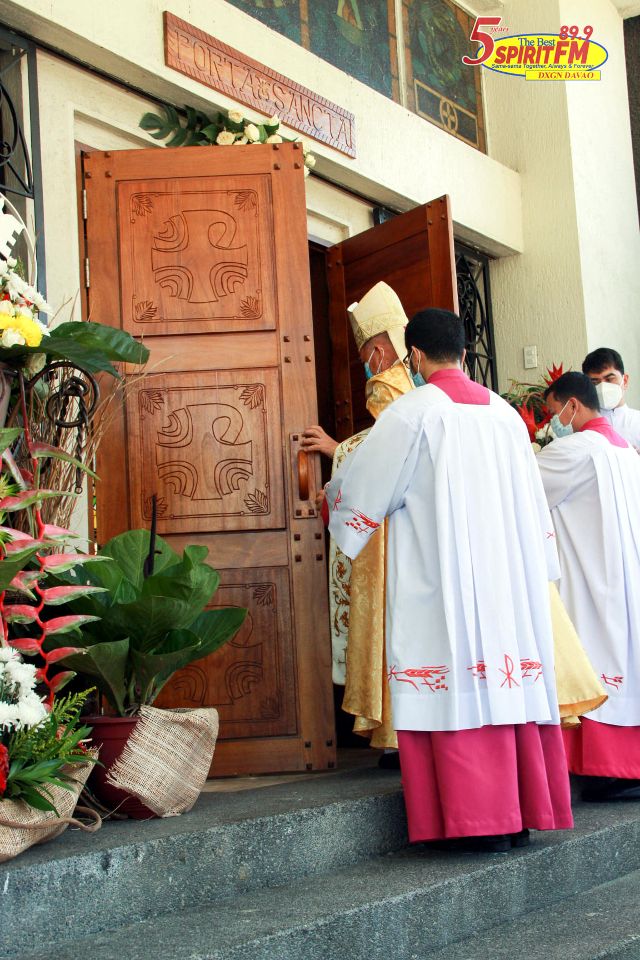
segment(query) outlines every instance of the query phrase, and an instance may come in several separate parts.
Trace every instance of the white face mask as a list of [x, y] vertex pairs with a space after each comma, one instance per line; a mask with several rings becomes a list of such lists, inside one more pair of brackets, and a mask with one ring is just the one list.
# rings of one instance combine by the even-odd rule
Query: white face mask
[[596, 385], [596, 390], [599, 402], [599, 406], [601, 410], [611, 410], [617, 407], [623, 396], [623, 391], [620, 384], [603, 381]]

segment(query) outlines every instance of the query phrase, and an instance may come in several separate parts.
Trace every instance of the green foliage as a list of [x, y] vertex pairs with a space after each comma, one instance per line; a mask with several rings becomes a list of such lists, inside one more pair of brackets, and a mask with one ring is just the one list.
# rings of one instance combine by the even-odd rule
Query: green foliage
[[[85, 623], [72, 642], [85, 652], [62, 658], [67, 666], [92, 680], [120, 715], [132, 715], [144, 704], [152, 703], [164, 685], [176, 671], [212, 653], [235, 634], [245, 619], [246, 610], [241, 608], [205, 609], [219, 585], [219, 575], [205, 560], [208, 552], [205, 547], [187, 546], [181, 556], [159, 537], [155, 541], [154, 573], [145, 578], [144, 565], [150, 551], [150, 533], [145, 530], [132, 530], [113, 538], [99, 553], [104, 562], [79, 570], [74, 569], [60, 575], [59, 583], [78, 583], [80, 576], [85, 584], [105, 590], [69, 601], [68, 608], [75, 614], [98, 617], [95, 622]], [[47, 638], [46, 649], [53, 650], [58, 644], [57, 638]]]
[[62, 769], [67, 765], [97, 761], [85, 750], [82, 741], [90, 735], [90, 728], [79, 724], [80, 712], [91, 690], [56, 699], [48, 716], [35, 727], [22, 728], [9, 735], [6, 744], [10, 760], [9, 770], [3, 799], [23, 800], [38, 810], [57, 812], [48, 787], [55, 786], [72, 789], [72, 778]]
[[105, 372], [117, 378], [118, 373], [112, 362], [126, 362], [139, 365], [147, 362], [149, 355], [149, 350], [123, 330], [93, 322], [70, 322], [58, 324], [38, 347], [16, 346], [2, 351], [2, 357], [5, 362], [17, 362], [32, 354], [46, 353], [49, 360], [68, 360], [89, 373]]
[[238, 139], [242, 138], [245, 125], [252, 124], [259, 130], [259, 142], [264, 143], [269, 136], [278, 132], [279, 122], [273, 124], [261, 123], [245, 118], [240, 122], [231, 121], [225, 113], [219, 112], [211, 117], [196, 109], [187, 105], [184, 109], [184, 114], [179, 113], [172, 105], [163, 105], [164, 116], [152, 113], [145, 113], [140, 122], [140, 127], [149, 133], [156, 140], [167, 140], [166, 146], [212, 145], [216, 143], [216, 139], [222, 131], [232, 132]]

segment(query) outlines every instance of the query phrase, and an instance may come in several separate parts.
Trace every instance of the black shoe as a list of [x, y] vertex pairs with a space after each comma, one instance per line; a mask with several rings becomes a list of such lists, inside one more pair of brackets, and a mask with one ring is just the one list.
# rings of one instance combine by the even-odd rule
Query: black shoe
[[441, 851], [464, 853], [473, 852], [496, 853], [505, 853], [510, 851], [512, 847], [511, 836], [506, 835], [474, 836], [430, 841], [426, 844], [429, 848]]
[[521, 831], [510, 835], [511, 845], [514, 848], [520, 848], [530, 846], [530, 831], [526, 828]]
[[380, 769], [391, 770], [400, 770], [400, 766], [399, 751], [392, 751], [382, 753], [378, 761], [378, 766]]
[[595, 802], [636, 801], [640, 800], [640, 780], [636, 779], [610, 778], [593, 778], [594, 782], [584, 787], [581, 793], [581, 800], [588, 802]]

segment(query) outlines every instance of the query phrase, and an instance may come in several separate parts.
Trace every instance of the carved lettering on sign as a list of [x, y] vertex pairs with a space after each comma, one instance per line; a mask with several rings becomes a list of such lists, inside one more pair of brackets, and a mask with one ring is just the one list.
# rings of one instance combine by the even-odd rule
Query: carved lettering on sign
[[352, 114], [308, 89], [259, 63], [170, 13], [164, 12], [165, 47], [165, 63], [174, 69], [259, 111], [267, 116], [277, 114], [285, 124], [333, 147], [351, 157], [355, 157], [355, 122]]

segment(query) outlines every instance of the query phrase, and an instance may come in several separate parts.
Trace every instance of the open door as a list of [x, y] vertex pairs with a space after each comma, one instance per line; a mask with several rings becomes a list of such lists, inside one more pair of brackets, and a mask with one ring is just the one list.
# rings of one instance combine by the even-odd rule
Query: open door
[[84, 154], [90, 319], [121, 327], [144, 341], [151, 351], [150, 374], [132, 385], [125, 412], [114, 421], [99, 453], [97, 498], [99, 543], [126, 529], [150, 526], [152, 495], [158, 498], [158, 532], [178, 550], [191, 542], [208, 546], [210, 562], [221, 572], [221, 585], [212, 604], [248, 607], [249, 616], [237, 637], [214, 655], [179, 672], [162, 692], [159, 706], [217, 706], [222, 728], [212, 772], [217, 775], [320, 769], [335, 765], [334, 726], [328, 631], [324, 531], [313, 502], [319, 483], [319, 466], [299, 450], [299, 432], [317, 417], [302, 149], [299, 144], [276, 144], [233, 150], [202, 147], [95, 152]]
[[443, 196], [341, 242], [327, 250], [327, 269], [330, 298], [330, 326], [332, 346], [332, 366], [337, 440], [343, 440], [372, 423], [365, 406], [365, 380], [362, 362], [358, 355], [348, 321], [347, 306], [358, 300], [377, 282], [386, 281], [398, 294], [408, 316], [428, 307], [437, 307], [457, 312], [458, 308], [453, 227], [448, 196]]

